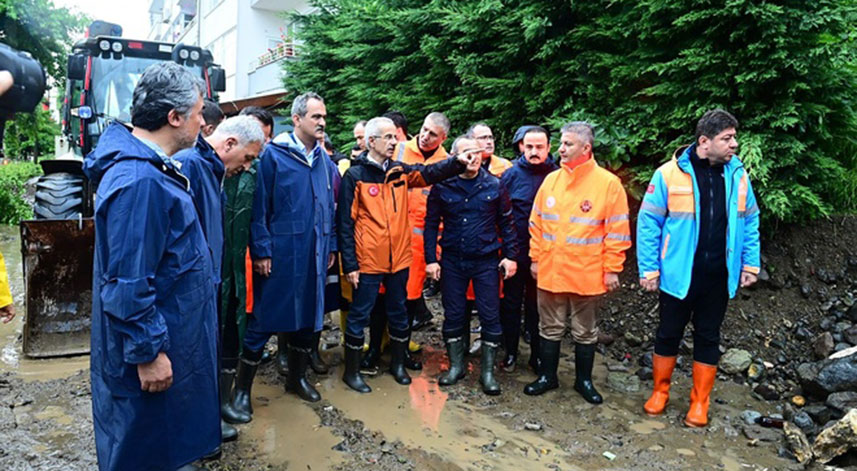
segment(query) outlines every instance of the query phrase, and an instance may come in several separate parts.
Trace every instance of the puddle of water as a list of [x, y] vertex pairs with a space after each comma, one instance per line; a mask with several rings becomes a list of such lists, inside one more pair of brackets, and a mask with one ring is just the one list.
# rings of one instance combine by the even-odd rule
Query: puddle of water
[[260, 454], [265, 457], [265, 461], [277, 466], [288, 464], [289, 469], [303, 470], [314, 469], [332, 469], [344, 461], [341, 453], [332, 450], [342, 439], [333, 435], [330, 430], [320, 425], [318, 415], [301, 400], [292, 394], [286, 394], [282, 388], [263, 384], [256, 384], [253, 388], [254, 398], [261, 396], [269, 400], [263, 402], [254, 400], [254, 408], [253, 421], [246, 426], [241, 426], [242, 440], [248, 439], [256, 444]]
[[653, 420], [645, 420], [641, 422], [633, 424], [630, 427], [631, 430], [639, 434], [649, 434], [661, 430], [665, 429], [666, 424]]
[[381, 431], [388, 441], [401, 440], [406, 446], [434, 454], [443, 461], [470, 469], [545, 469], [550, 465], [561, 465], [562, 469], [583, 469], [578, 467], [569, 467], [571, 457], [555, 444], [540, 437], [538, 432], [512, 430], [491, 416], [490, 411], [483, 411], [468, 405], [448, 401], [448, 393], [438, 387], [436, 380], [442, 352], [426, 349], [424, 356], [424, 369], [419, 376], [414, 376], [412, 384], [408, 387], [399, 385], [387, 374], [366, 380], [374, 390], [371, 394], [362, 395], [347, 388], [336, 372], [321, 383], [321, 396], [351, 419], [361, 420], [368, 429]]
[[727, 456], [723, 456], [720, 460], [724, 467], [725, 471], [739, 471], [742, 469], [742, 465], [738, 461], [733, 458]]
[[72, 423], [72, 418], [68, 415], [63, 407], [52, 405], [50, 405], [45, 407], [42, 411], [35, 414], [35, 418], [42, 420], [52, 420], [58, 424], [63, 425], [68, 425]]

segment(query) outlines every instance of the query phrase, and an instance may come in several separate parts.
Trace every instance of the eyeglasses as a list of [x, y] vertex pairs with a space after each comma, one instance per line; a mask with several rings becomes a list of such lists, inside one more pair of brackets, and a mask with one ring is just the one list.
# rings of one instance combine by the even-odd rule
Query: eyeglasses
[[483, 135], [485, 136], [480, 136], [474, 138], [478, 141], [494, 141], [494, 137], [491, 135]]
[[395, 140], [397, 135], [393, 134], [388, 134], [383, 136], [377, 135], [370, 136], [377, 139], [379, 138], [386, 141]]

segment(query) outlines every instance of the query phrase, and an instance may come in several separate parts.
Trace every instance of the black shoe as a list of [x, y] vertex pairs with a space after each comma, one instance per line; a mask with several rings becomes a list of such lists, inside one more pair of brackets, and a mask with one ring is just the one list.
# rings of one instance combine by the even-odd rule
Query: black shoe
[[275, 351], [274, 354], [266, 349], [263, 353], [261, 358], [260, 359], [260, 364], [265, 364], [270, 363], [273, 359], [275, 355]]
[[316, 374], [325, 375], [329, 373], [329, 367], [322, 359], [319, 352], [319, 345], [321, 333], [320, 331], [314, 334], [313, 346], [311, 349], [309, 360], [309, 364], [311, 368]]
[[306, 373], [309, 362], [311, 348], [304, 349], [295, 347], [289, 347], [288, 354], [288, 365], [289, 373], [285, 385], [286, 392], [294, 392], [302, 399], [309, 402], [317, 402], [321, 400], [321, 396], [306, 378]]
[[237, 371], [233, 369], [222, 369], [220, 372], [219, 384], [220, 382], [220, 411], [222, 419], [228, 423], [232, 424], [237, 423], [247, 423], [252, 417], [239, 412], [232, 407], [232, 392], [234, 380]]
[[236, 413], [236, 423], [249, 423], [252, 419], [251, 391], [254, 378], [258, 367], [262, 352], [254, 352], [245, 350], [240, 360], [236, 376], [234, 396], [232, 402], [232, 408]]
[[529, 332], [530, 331], [524, 330], [522, 334], [522, 338], [523, 342], [529, 345], [531, 342], [531, 338], [532, 338]]
[[517, 358], [517, 354], [513, 354], [507, 353], [501, 363], [501, 367], [504, 371], [508, 373], [512, 373], [515, 371], [516, 367]]
[[496, 355], [497, 349], [499, 345], [491, 342], [483, 341], [481, 348], [481, 371], [480, 380], [483, 392], [488, 395], [499, 395], [501, 392], [501, 388], [494, 375]]
[[389, 371], [396, 382], [402, 385], [407, 385], [411, 384], [412, 380], [407, 371], [404, 364], [409, 342], [408, 338], [401, 339], [393, 338], [391, 334], [390, 348], [391, 346], [391, 361]]
[[345, 368], [342, 379], [351, 389], [361, 393], [367, 393], [371, 392], [371, 388], [366, 384], [360, 371], [361, 355], [363, 342], [363, 338], [357, 339], [352, 341], [350, 337], [346, 335], [346, 342], [344, 348], [345, 364]]
[[[213, 451], [208, 454], [203, 456], [199, 461], [214, 461], [222, 459], [222, 448], [219, 444]], [[193, 470], [201, 470], [205, 471], [209, 469], [198, 465], [189, 464], [190, 468], [180, 468], [180, 470], [186, 469]]]
[[439, 280], [435, 280], [427, 277], [422, 291], [422, 295], [426, 298], [431, 298], [437, 296], [440, 292], [440, 284]]
[[413, 357], [411, 353], [406, 348], [404, 363], [405, 368], [409, 370], [416, 371], [421, 371], [423, 367], [422, 362]]
[[424, 300], [422, 297], [414, 300], [406, 300], [406, 307], [408, 314], [408, 321], [411, 331], [422, 329], [428, 325], [432, 321], [432, 316]]
[[233, 426], [221, 419], [221, 442], [224, 443], [234, 441], [238, 438], [238, 430]]
[[524, 393], [528, 395], [540, 395], [546, 392], [559, 387], [557, 373], [559, 360], [560, 342], [539, 338], [540, 349], [539, 356], [541, 361], [541, 365], [538, 378], [533, 382], [524, 387]]
[[603, 403], [603, 398], [595, 388], [592, 382], [592, 373], [596, 344], [585, 345], [577, 344], [575, 351], [576, 380], [573, 388], [588, 402], [592, 404], [599, 404]]
[[283, 376], [288, 376], [288, 342], [286, 333], [277, 333], [277, 340], [278, 348], [275, 358], [277, 373]]
[[464, 357], [465, 348], [466, 348], [463, 337], [447, 338], [447, 351], [450, 363], [450, 367], [448, 371], [440, 376], [437, 383], [442, 386], [448, 386], [456, 384], [460, 380], [464, 378], [466, 374], [466, 369]]

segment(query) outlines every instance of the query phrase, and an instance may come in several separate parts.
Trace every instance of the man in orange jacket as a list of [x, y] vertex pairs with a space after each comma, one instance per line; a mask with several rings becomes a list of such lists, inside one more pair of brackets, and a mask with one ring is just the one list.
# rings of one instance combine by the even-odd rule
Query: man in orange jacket
[[572, 335], [576, 344], [575, 357], [576, 380], [574, 387], [588, 403], [599, 404], [604, 402], [591, 380], [597, 336], [597, 310], [603, 294], [620, 287], [618, 274], [622, 271], [626, 251], [631, 245], [627, 197], [619, 178], [597, 164], [592, 155], [594, 136], [591, 126], [584, 122], [573, 122], [563, 126], [560, 149], [561, 168], [548, 175], [536, 195], [530, 218], [530, 251], [532, 277], [537, 279], [541, 365], [538, 379], [524, 388], [525, 395], [539, 395], [558, 387], [557, 372], [561, 340], [565, 330], [566, 320], [570, 311]]
[[[411, 229], [411, 247], [413, 259], [407, 284], [407, 307], [409, 318], [409, 324], [413, 327], [415, 319], [423, 323], [431, 317], [422, 294], [426, 277], [423, 233], [425, 225], [426, 205], [431, 187], [410, 188], [408, 195], [408, 217]], [[393, 159], [408, 165], [428, 165], [442, 161], [449, 156], [442, 144], [446, 140], [451, 125], [449, 119], [441, 112], [433, 112], [427, 115], [417, 136], [406, 142], [400, 142], [397, 147]]]

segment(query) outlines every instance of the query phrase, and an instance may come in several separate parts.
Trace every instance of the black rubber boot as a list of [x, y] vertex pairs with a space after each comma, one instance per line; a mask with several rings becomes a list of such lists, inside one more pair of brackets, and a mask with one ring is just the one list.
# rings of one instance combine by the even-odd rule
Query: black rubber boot
[[391, 359], [389, 371], [396, 382], [402, 385], [407, 385], [411, 384], [412, 380], [407, 371], [404, 364], [407, 353], [409, 341], [408, 336], [395, 338], [391, 333], [390, 345], [391, 349]]
[[437, 383], [442, 386], [448, 386], [456, 384], [460, 380], [464, 378], [466, 374], [466, 369], [464, 357], [466, 348], [464, 339], [467, 336], [447, 339], [447, 351], [449, 359], [450, 367], [448, 371], [440, 376]]
[[407, 300], [406, 302], [409, 321], [409, 325], [412, 331], [419, 330], [429, 325], [432, 319], [432, 315], [428, 309], [424, 299], [421, 297], [414, 300]]
[[278, 349], [275, 360], [277, 372], [281, 375], [286, 376], [288, 375], [288, 338], [286, 333], [277, 333], [277, 341]]
[[252, 421], [252, 416], [251, 391], [254, 378], [262, 355], [262, 351], [253, 352], [245, 349], [240, 360], [236, 376], [234, 396], [232, 402], [232, 408], [240, 415], [236, 416], [237, 423], [246, 423]]
[[351, 389], [361, 393], [367, 393], [371, 392], [371, 388], [366, 384], [360, 371], [361, 356], [364, 339], [362, 337], [356, 339], [346, 335], [345, 338], [344, 352], [345, 368], [342, 379]]
[[321, 331], [313, 333], [313, 345], [311, 349], [309, 360], [311, 369], [317, 374], [322, 375], [328, 374], [329, 370], [328, 366], [321, 357], [319, 351], [319, 346], [321, 334]]
[[481, 347], [481, 373], [480, 380], [483, 392], [488, 395], [499, 395], [501, 392], [501, 388], [494, 375], [496, 355], [499, 344], [486, 341], [483, 341]]
[[221, 442], [224, 443], [234, 441], [238, 438], [238, 430], [233, 426], [221, 419]]
[[234, 369], [222, 369], [220, 372], [219, 384], [220, 382], [220, 411], [222, 419], [228, 423], [232, 424], [241, 423], [246, 423], [250, 421], [251, 417], [245, 414], [239, 412], [232, 407], [232, 390], [236, 372]]
[[[405, 353], [404, 364], [405, 368], [410, 370], [417, 371], [422, 370], [423, 366], [421, 362], [413, 357], [411, 352], [409, 348], [406, 348]], [[412, 325], [414, 319], [413, 318], [414, 314], [408, 311], [408, 326]], [[409, 328], [407, 337], [408, 339], [407, 345], [410, 346], [410, 341], [411, 337], [412, 329]]]
[[375, 374], [377, 369], [382, 352], [382, 343], [387, 322], [386, 313], [385, 309], [383, 305], [384, 298], [380, 296], [376, 299], [376, 303], [370, 314], [369, 329], [369, 349], [366, 351], [360, 364], [360, 368], [371, 374]]
[[592, 372], [594, 361], [596, 344], [590, 344], [585, 345], [577, 344], [575, 350], [575, 358], [576, 378], [574, 388], [586, 401], [592, 404], [599, 404], [603, 403], [603, 398], [595, 388], [592, 382]]
[[285, 385], [285, 391], [295, 393], [302, 399], [309, 402], [317, 402], [321, 400], [321, 396], [306, 378], [306, 373], [309, 362], [311, 348], [301, 348], [290, 346], [288, 352], [288, 365], [289, 373]]
[[531, 332], [530, 345], [530, 357], [528, 361], [528, 364], [535, 374], [540, 374], [540, 370], [542, 362], [540, 355], [540, 345], [543, 340], [540, 336], [537, 331], [532, 333]]
[[546, 392], [559, 387], [557, 375], [560, 347], [561, 341], [556, 341], [539, 338], [540, 354], [541, 365], [538, 378], [533, 382], [524, 387], [524, 393], [528, 395], [540, 395]]

